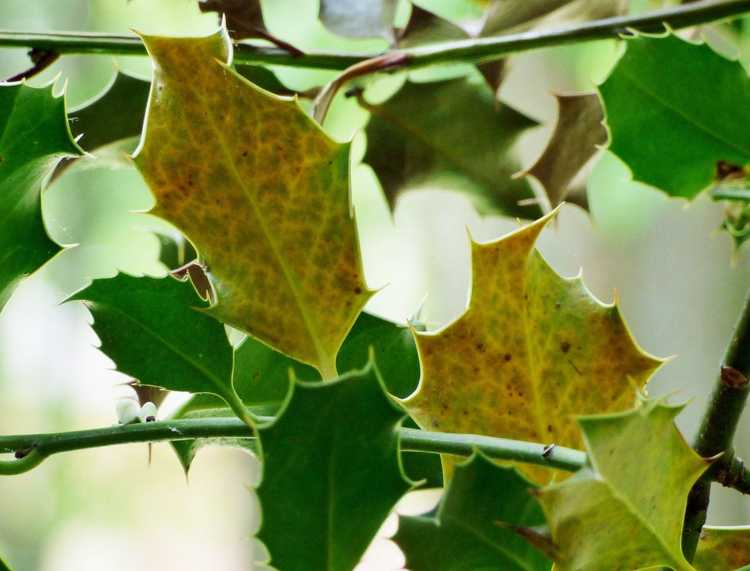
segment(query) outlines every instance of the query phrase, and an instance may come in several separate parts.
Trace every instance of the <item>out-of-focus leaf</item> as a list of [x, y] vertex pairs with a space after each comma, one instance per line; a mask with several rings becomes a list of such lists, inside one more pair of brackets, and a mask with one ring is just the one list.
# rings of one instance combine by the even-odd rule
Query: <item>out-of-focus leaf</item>
[[477, 454], [465, 463], [458, 465], [435, 515], [401, 516], [394, 540], [405, 554], [407, 568], [414, 571], [502, 570], [507, 571], [549, 571], [552, 562], [522, 538], [513, 528], [542, 526], [545, 522], [538, 500], [528, 491], [537, 487], [512, 469], [499, 467], [483, 456]]
[[750, 564], [750, 527], [745, 526], [725, 527], [704, 526], [702, 530], [693, 564], [698, 571], [725, 571], [738, 570]]
[[416, 5], [412, 4], [410, 17], [405, 27], [398, 31], [397, 43], [399, 47], [408, 47], [435, 42], [457, 40], [469, 37], [466, 31], [457, 25], [436, 15], [429, 11]]
[[264, 452], [263, 477], [257, 492], [262, 508], [262, 524], [257, 537], [268, 547], [272, 566], [285, 571], [352, 571], [397, 500], [412, 487], [401, 470], [397, 429], [405, 413], [397, 408], [387, 395], [375, 367], [371, 363], [367, 368], [327, 383], [296, 383], [280, 417], [269, 426], [260, 428], [260, 436]]
[[493, 95], [485, 85], [468, 82], [464, 78], [428, 83], [407, 82], [390, 100], [378, 105], [369, 104], [361, 98], [360, 103], [372, 114], [366, 129], [367, 149], [364, 159], [376, 172], [391, 207], [395, 207], [398, 196], [406, 190], [442, 179], [450, 180], [451, 187], [467, 192], [482, 213], [499, 213], [526, 218], [536, 218], [540, 213], [539, 205], [519, 205], [519, 201], [532, 199], [534, 195], [526, 181], [511, 177], [519, 168], [511, 149], [521, 133], [534, 126], [536, 122], [506, 105], [496, 107]]
[[[556, 211], [494, 242], [484, 244], [472, 243], [473, 275], [471, 300], [468, 309], [459, 319], [437, 333], [418, 333], [416, 337], [422, 368], [422, 378], [417, 392], [404, 402], [414, 420], [425, 429], [461, 433], [471, 433], [581, 448], [582, 438], [574, 417], [579, 415], [624, 410], [633, 406], [637, 388], [641, 388], [661, 362], [641, 350], [631, 336], [616, 305], [604, 305], [590, 294], [579, 277], [570, 279], [560, 277], [534, 248], [535, 240]], [[548, 482], [552, 477], [563, 478], [568, 474], [524, 464], [518, 469], [536, 482]]]
[[491, 36], [521, 27], [526, 28], [532, 25], [540, 19], [575, 1], [576, 0], [528, 0], [516, 1], [496, 0], [487, 7], [482, 26], [481, 36]]
[[319, 17], [324, 26], [334, 33], [345, 37], [362, 38], [383, 37], [389, 41], [393, 41], [393, 25], [396, 8], [397, 0], [368, 0], [364, 2], [360, 0], [320, 0]]
[[683, 406], [669, 406], [660, 401], [647, 401], [634, 410], [617, 414], [586, 417], [579, 420], [592, 467], [583, 469], [562, 483], [552, 485], [538, 492], [557, 550], [554, 560], [561, 571], [588, 569], [648, 569], [665, 567], [678, 571], [695, 571], [682, 554], [681, 539], [687, 497], [693, 485], [709, 465], [689, 447], [672, 422]]
[[636, 180], [655, 186], [671, 196], [692, 199], [709, 186], [716, 178], [719, 164], [732, 165], [742, 168], [750, 164], [750, 107], [735, 102], [750, 100], [750, 80], [741, 64], [724, 59], [707, 46], [689, 43], [672, 35], [664, 37], [638, 36], [627, 41], [627, 49], [609, 77], [599, 88], [604, 104], [606, 120], [611, 135], [610, 150], [619, 156], [631, 169]]
[[0, 221], [0, 312], [5, 305], [21, 279], [37, 270], [61, 249], [47, 234], [41, 208], [43, 183], [59, 161], [64, 158], [78, 156], [82, 150], [73, 142], [68, 124], [63, 97], [54, 97], [51, 86], [38, 90], [22, 84], [0, 85]]
[[580, 94], [578, 95], [556, 95], [558, 115], [554, 130], [541, 156], [524, 173], [537, 179], [544, 188], [551, 206], [555, 207], [564, 200], [570, 184], [583, 167], [594, 155], [599, 147], [607, 142], [607, 132], [602, 123], [603, 113], [599, 97], [595, 94]]
[[[71, 129], [75, 135], [81, 135], [79, 142], [83, 148], [90, 152], [125, 138], [137, 144], [137, 139], [132, 139], [141, 133], [150, 86], [150, 82], [136, 78], [118, 71], [109, 85], [97, 98], [71, 111]], [[135, 149], [134, 145], [126, 151], [131, 152]]]
[[260, 0], [200, 0], [198, 4], [201, 12], [215, 12], [225, 17], [227, 30], [234, 40], [239, 40], [249, 38], [264, 38], [268, 32], [263, 17], [261, 4]]
[[272, 71], [265, 67], [257, 65], [237, 65], [236, 68], [237, 73], [254, 84], [276, 95], [291, 96], [297, 93], [283, 85], [277, 77]]
[[101, 342], [100, 350], [115, 362], [118, 370], [138, 379], [141, 383], [171, 390], [215, 394], [230, 402], [236, 400], [232, 383], [232, 351], [223, 326], [198, 308], [202, 305], [191, 284], [170, 278], [138, 278], [120, 273], [116, 278], [96, 280], [88, 287], [69, 298], [84, 301], [94, 317], [93, 327]]
[[169, 235], [161, 233], [155, 233], [160, 245], [160, 253], [159, 260], [170, 270], [176, 269], [195, 259], [197, 255], [190, 242], [180, 235]]
[[217, 302], [206, 311], [221, 321], [247, 332], [283, 352], [322, 371], [325, 378], [334, 378], [336, 353], [371, 293], [365, 286], [355, 225], [350, 209], [349, 186], [349, 146], [332, 142], [294, 101], [273, 96], [255, 87], [220, 62], [229, 60], [229, 39], [221, 32], [204, 38], [144, 38], [156, 67], [144, 138], [135, 162], [157, 199], [154, 213], [176, 225], [196, 247], [216, 292]]
[[0, 571], [11, 571], [10, 567], [6, 564], [2, 558], [0, 556]]

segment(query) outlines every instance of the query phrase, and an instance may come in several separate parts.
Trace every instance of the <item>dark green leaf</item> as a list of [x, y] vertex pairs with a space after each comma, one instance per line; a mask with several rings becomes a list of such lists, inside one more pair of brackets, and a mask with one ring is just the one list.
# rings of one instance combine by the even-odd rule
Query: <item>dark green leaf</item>
[[462, 79], [426, 83], [407, 82], [396, 95], [383, 104], [372, 105], [362, 100], [362, 104], [372, 115], [367, 127], [367, 150], [364, 161], [372, 166], [392, 207], [403, 190], [430, 183], [434, 187], [436, 182], [467, 192], [482, 213], [499, 213], [526, 218], [535, 218], [541, 214], [538, 205], [519, 205], [519, 201], [533, 198], [533, 193], [525, 180], [511, 178], [520, 169], [511, 151], [520, 134], [537, 123], [506, 105], [496, 106], [493, 94], [485, 85], [472, 83]]
[[238, 40], [249, 38], [264, 38], [268, 32], [264, 22], [260, 0], [202, 0], [198, 3], [201, 12], [216, 12], [225, 18], [227, 29], [233, 39]]
[[544, 524], [544, 517], [539, 503], [529, 492], [535, 485], [526, 480], [513, 469], [498, 467], [479, 453], [457, 467], [436, 515], [428, 514], [418, 517], [400, 516], [398, 532], [394, 538], [405, 554], [407, 567], [412, 571], [518, 571], [549, 571], [551, 562], [522, 538], [513, 527], [536, 527]]
[[344, 372], [363, 368], [370, 359], [369, 352], [373, 351], [382, 377], [390, 393], [400, 398], [404, 398], [416, 390], [420, 373], [419, 362], [413, 336], [409, 329], [384, 319], [363, 312], [358, 318], [348, 336], [337, 359], [338, 370]]
[[0, 86], [0, 311], [4, 307], [16, 286], [23, 277], [36, 271], [61, 249], [47, 234], [41, 210], [41, 197], [44, 181], [61, 158], [77, 156], [81, 151], [71, 137], [66, 116], [64, 98], [52, 96], [52, 87], [37, 89], [20, 84]]
[[11, 571], [9, 566], [6, 564], [2, 558], [0, 558], [0, 571]]
[[611, 137], [610, 149], [630, 167], [636, 180], [655, 186], [672, 196], [692, 199], [715, 180], [719, 164], [743, 167], [750, 162], [750, 106], [737, 103], [750, 101], [750, 81], [743, 67], [722, 57], [705, 45], [696, 45], [670, 35], [665, 37], [641, 36], [628, 40], [626, 51], [609, 77], [600, 87]]
[[160, 233], [155, 233], [160, 245], [160, 251], [159, 260], [170, 270], [176, 269], [196, 259], [197, 255], [191, 243], [179, 234], [171, 235]]
[[397, 429], [405, 414], [395, 406], [386, 393], [375, 367], [371, 364], [365, 369], [326, 383], [296, 383], [280, 418], [260, 431], [264, 454], [264, 474], [258, 493], [262, 508], [262, 526], [257, 536], [268, 548], [273, 566], [284, 571], [351, 571], [398, 500], [410, 487], [400, 468]]
[[69, 298], [84, 301], [94, 317], [94, 328], [101, 341], [101, 351], [114, 361], [119, 371], [137, 378], [142, 384], [157, 386], [171, 390], [216, 394], [227, 400], [233, 399], [232, 376], [232, 350], [222, 324], [197, 309], [203, 305], [190, 283], [173, 279], [137, 278], [122, 273], [112, 279], [95, 280], [89, 287]]
[[80, 143], [83, 148], [90, 152], [109, 144], [125, 139], [131, 139], [129, 148], [122, 150], [132, 152], [137, 144], [137, 137], [141, 131], [151, 82], [130, 76], [121, 72], [117, 72], [108, 88], [95, 100], [71, 111], [71, 129], [77, 135], [82, 135]]
[[[338, 369], [345, 372], [364, 367], [368, 363], [370, 350], [374, 354], [389, 391], [400, 398], [412, 393], [419, 382], [419, 364], [413, 337], [408, 328], [363, 312], [350, 332], [338, 357]], [[251, 337], [247, 337], [235, 351], [234, 362], [234, 386], [243, 402], [257, 414], [272, 415], [277, 413], [288, 393], [290, 370], [299, 379], [309, 381], [321, 380], [317, 371], [275, 350]], [[411, 478], [422, 481], [430, 488], [442, 485], [442, 472], [438, 456], [427, 454], [409, 452], [404, 454], [404, 468]], [[177, 411], [174, 418], [185, 418], [233, 415], [220, 399], [207, 394], [194, 396]], [[186, 473], [198, 449], [208, 443], [243, 445], [239, 439], [227, 439], [220, 441], [213, 440], [209, 442], [197, 440], [175, 442], [174, 447]]]

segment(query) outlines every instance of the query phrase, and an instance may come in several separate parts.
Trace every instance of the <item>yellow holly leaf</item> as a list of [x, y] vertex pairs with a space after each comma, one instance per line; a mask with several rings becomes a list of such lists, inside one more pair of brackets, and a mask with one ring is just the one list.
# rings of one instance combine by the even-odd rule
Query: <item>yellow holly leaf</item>
[[[641, 388], [661, 361], [643, 352], [631, 337], [616, 305], [604, 305], [593, 297], [579, 278], [566, 279], [559, 276], [533, 247], [538, 235], [553, 216], [554, 212], [496, 241], [485, 244], [472, 243], [473, 287], [469, 307], [462, 317], [438, 333], [417, 333], [416, 338], [422, 366], [422, 377], [418, 390], [404, 402], [414, 419], [425, 429], [479, 434], [581, 448], [582, 440], [574, 417], [578, 415], [625, 410], [633, 405], [637, 388]], [[522, 466], [523, 472], [535, 481], [547, 483], [554, 475], [545, 468]]]
[[143, 37], [155, 67], [144, 135], [134, 160], [156, 197], [154, 213], [177, 226], [194, 244], [207, 268], [216, 294], [216, 302], [208, 311], [220, 320], [245, 331], [286, 354], [318, 368], [326, 379], [335, 376], [335, 357], [342, 342], [371, 293], [364, 282], [356, 230], [350, 206], [349, 187], [349, 146], [333, 142], [301, 109], [293, 99], [275, 96], [253, 85], [230, 69], [231, 45], [224, 30], [201, 38]]
[[750, 565], [750, 526], [737, 526], [717, 527], [705, 526], [702, 530], [694, 562], [694, 567], [700, 571], [733, 571]]

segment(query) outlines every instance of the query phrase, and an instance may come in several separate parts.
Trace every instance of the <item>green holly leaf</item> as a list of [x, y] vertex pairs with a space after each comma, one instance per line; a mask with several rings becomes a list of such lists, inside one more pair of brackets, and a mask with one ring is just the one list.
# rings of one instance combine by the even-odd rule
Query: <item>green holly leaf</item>
[[156, 65], [144, 137], [135, 161], [156, 198], [154, 213], [179, 227], [195, 246], [216, 291], [216, 303], [207, 310], [214, 317], [248, 333], [288, 355], [317, 368], [327, 378], [334, 378], [337, 351], [371, 293], [365, 286], [349, 193], [349, 146], [332, 142], [293, 100], [277, 97], [257, 88], [222, 63], [230, 60], [230, 43], [224, 32], [201, 38], [165, 38], [148, 36], [143, 39]]
[[549, 571], [552, 562], [522, 538], [513, 528], [542, 526], [545, 522], [543, 513], [537, 499], [528, 491], [537, 487], [511, 469], [499, 467], [481, 454], [475, 454], [472, 458], [456, 467], [455, 474], [448, 486], [436, 514], [427, 514], [418, 517], [401, 516], [394, 540], [405, 554], [407, 567], [412, 571], [457, 571], [462, 570]]
[[82, 300], [90, 310], [94, 319], [93, 327], [101, 342], [100, 350], [115, 362], [118, 370], [139, 380], [142, 384], [161, 387], [170, 390], [212, 394], [221, 397], [236, 411], [238, 400], [232, 385], [232, 351], [223, 326], [205, 313], [204, 305], [191, 284], [170, 278], [157, 279], [119, 274], [116, 278], [96, 280], [88, 287], [72, 296], [69, 300]]
[[523, 174], [534, 177], [544, 188], [551, 206], [555, 207], [565, 199], [570, 183], [595, 154], [599, 148], [607, 142], [607, 132], [603, 124], [603, 110], [597, 94], [577, 94], [575, 95], [555, 95], [558, 109], [558, 114], [554, 130], [541, 156]]
[[[346, 372], [366, 367], [372, 353], [379, 364], [379, 369], [390, 393], [398, 397], [410, 394], [418, 385], [420, 370], [414, 339], [409, 329], [367, 313], [362, 313], [347, 337], [338, 356], [338, 369]], [[288, 395], [290, 371], [298, 379], [315, 382], [321, 379], [316, 370], [280, 353], [251, 337], [247, 338], [234, 350], [233, 384], [242, 401], [257, 415], [276, 415]], [[403, 454], [404, 470], [415, 480], [424, 481], [424, 486], [439, 487], [442, 483], [440, 463], [435, 455], [408, 452]], [[196, 394], [175, 413], [174, 418], [228, 417], [234, 415], [221, 400], [209, 394]], [[173, 446], [184, 469], [187, 473], [198, 450], [208, 444], [244, 446], [252, 441], [248, 439], [197, 439], [174, 442]], [[407, 426], [416, 426], [413, 422], [407, 421]]]
[[262, 525], [257, 537], [268, 547], [271, 565], [285, 571], [352, 571], [393, 506], [411, 487], [400, 466], [397, 429], [405, 415], [388, 397], [376, 368], [371, 364], [366, 368], [327, 383], [296, 382], [280, 417], [269, 426], [260, 428], [260, 436], [264, 451], [263, 479], [257, 492], [262, 508]]
[[[484, 244], [472, 243], [473, 276], [471, 301], [467, 310], [459, 319], [438, 332], [418, 333], [416, 337], [422, 368], [422, 379], [418, 390], [404, 402], [413, 419], [424, 429], [460, 433], [471, 433], [580, 448], [583, 441], [575, 419], [577, 415], [626, 410], [634, 406], [636, 387], [642, 387], [661, 361], [643, 352], [631, 336], [616, 305], [605, 305], [593, 297], [580, 278], [561, 278], [533, 247], [537, 238], [556, 211], [495, 241]], [[520, 471], [539, 483], [568, 476], [543, 467], [521, 466]]]
[[738, 570], [750, 564], [750, 527], [745, 526], [721, 527], [705, 526], [702, 530], [693, 564], [698, 571]]
[[616, 414], [586, 417], [579, 419], [592, 468], [579, 471], [570, 479], [543, 489], [538, 494], [556, 546], [556, 563], [561, 571], [591, 569], [639, 569], [665, 567], [678, 571], [694, 571], [682, 554], [681, 537], [687, 497], [693, 485], [709, 465], [690, 448], [674, 425], [674, 418], [684, 407], [666, 405], [661, 399], [643, 402], [636, 410]]
[[342, 36], [356, 38], [367, 38], [382, 37], [390, 41], [393, 41], [393, 25], [396, 9], [397, 0], [371, 0], [364, 2], [357, 0], [320, 0], [319, 17], [324, 26], [334, 33]]
[[526, 218], [536, 218], [541, 214], [538, 205], [522, 205], [518, 202], [533, 198], [533, 193], [525, 180], [511, 177], [520, 169], [511, 151], [518, 137], [537, 123], [505, 104], [497, 106], [492, 92], [485, 84], [473, 83], [462, 78], [428, 83], [416, 83], [409, 81], [385, 103], [374, 105], [360, 98], [360, 104], [372, 114], [366, 129], [367, 149], [364, 161], [375, 170], [392, 209], [402, 191], [425, 185], [450, 187], [467, 193], [482, 213], [499, 213]]
[[53, 96], [52, 86], [40, 89], [28, 87], [24, 84], [8, 84], [0, 86], [0, 220], [0, 312], [21, 280], [37, 270], [61, 249], [48, 235], [43, 218], [41, 206], [44, 181], [61, 159], [81, 155], [81, 150], [72, 139], [66, 115], [64, 98]]
[[129, 139], [126, 147], [121, 150], [128, 153], [133, 151], [137, 143], [136, 137], [141, 133], [150, 86], [150, 82], [126, 74], [118, 71], [109, 85], [96, 99], [71, 111], [71, 129], [77, 135], [81, 135], [80, 143], [83, 148], [90, 152], [118, 141]]
[[610, 150], [619, 156], [631, 169], [636, 180], [655, 186], [671, 196], [692, 199], [715, 181], [719, 164], [733, 165], [741, 168], [750, 164], [750, 108], [736, 102], [750, 100], [750, 81], [742, 64], [724, 59], [705, 44], [697, 45], [670, 35], [664, 37], [639, 36], [628, 40], [626, 51], [608, 78], [599, 88], [611, 137]]

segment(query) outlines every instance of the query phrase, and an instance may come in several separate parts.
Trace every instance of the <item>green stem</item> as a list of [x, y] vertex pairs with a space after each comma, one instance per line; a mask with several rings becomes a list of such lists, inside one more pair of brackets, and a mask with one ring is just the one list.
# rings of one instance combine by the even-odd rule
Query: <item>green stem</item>
[[403, 428], [399, 431], [402, 451], [444, 453], [469, 457], [475, 450], [480, 450], [491, 458], [545, 466], [567, 471], [577, 471], [587, 463], [587, 456], [583, 451], [557, 446], [549, 446], [521, 441], [479, 435], [432, 432], [415, 429]]
[[[235, 418], [197, 418], [132, 424], [70, 432], [13, 436], [0, 436], [0, 453], [26, 452], [21, 460], [0, 461], [0, 474], [18, 474], [32, 469], [47, 457], [57, 453], [128, 443], [187, 440], [196, 438], [229, 437], [249, 438], [254, 433], [244, 422]], [[430, 432], [402, 427], [399, 431], [402, 450], [419, 452], [442, 453], [467, 456], [479, 449], [492, 458], [541, 465], [568, 471], [578, 470], [586, 464], [586, 453], [563, 447], [546, 447], [540, 444], [476, 435]], [[266, 423], [272, 421], [272, 417], [258, 417], [256, 421]]]
[[722, 455], [700, 480], [695, 485], [689, 495], [683, 531], [682, 543], [684, 555], [690, 562], [694, 556], [702, 528], [705, 523], [710, 499], [711, 481], [721, 480], [721, 475], [732, 468], [734, 458], [733, 439], [750, 391], [750, 383], [747, 378], [750, 373], [750, 292], [749, 292], [732, 337], [725, 353], [720, 373], [693, 446], [697, 453], [706, 459]]
[[[750, 0], [704, 0], [642, 15], [601, 19], [544, 31], [534, 31], [487, 38], [474, 38], [391, 51], [386, 53], [399, 54], [400, 68], [415, 68], [440, 63], [455, 62], [480, 63], [499, 59], [510, 54], [535, 49], [588, 41], [617, 38], [633, 30], [644, 32], [662, 32], [665, 24], [674, 30], [736, 16], [750, 10]], [[146, 55], [146, 50], [139, 38], [129, 36], [83, 33], [39, 33], [0, 31], [0, 46], [44, 49], [64, 54]], [[376, 53], [364, 54], [310, 52], [300, 55], [295, 55], [286, 50], [275, 47], [256, 46], [243, 43], [236, 46], [235, 62], [243, 64], [269, 64], [295, 67], [324, 69], [341, 71], [363, 61], [385, 55]]]

